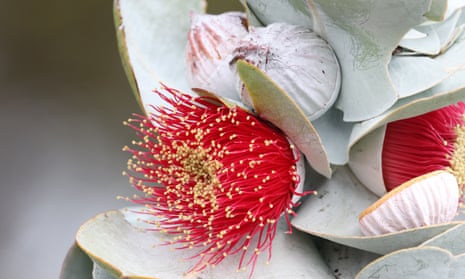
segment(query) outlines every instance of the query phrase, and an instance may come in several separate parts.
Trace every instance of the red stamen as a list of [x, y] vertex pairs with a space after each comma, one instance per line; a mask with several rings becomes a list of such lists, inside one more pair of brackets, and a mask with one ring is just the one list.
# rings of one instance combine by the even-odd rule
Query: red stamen
[[388, 191], [415, 177], [437, 170], [448, 169], [455, 173], [460, 185], [461, 167], [454, 163], [458, 156], [462, 158], [463, 154], [456, 152], [464, 148], [457, 145], [459, 129], [463, 129], [464, 124], [465, 104], [461, 102], [456, 105], [451, 105], [422, 115], [407, 119], [396, 121], [388, 124], [384, 141], [382, 154], [383, 166], [383, 175], [385, 184]]
[[195, 98], [164, 86], [164, 92], [155, 92], [171, 106], [154, 108], [157, 113], [148, 117], [137, 115], [126, 124], [134, 129], [141, 141], [133, 142], [135, 148], [124, 148], [133, 155], [128, 164], [130, 181], [136, 189], [144, 192], [146, 196], [133, 199], [134, 202], [146, 205], [148, 213], [158, 217], [155, 230], [175, 236], [175, 243], [179, 249], [196, 248], [193, 258], [199, 259], [191, 271], [200, 271], [209, 265], [216, 265], [229, 255], [241, 253], [239, 268], [252, 266], [251, 272], [259, 254], [267, 250], [271, 258], [272, 241], [276, 233], [278, 219], [284, 214], [290, 227], [288, 214], [293, 214], [291, 199], [300, 180], [296, 168], [296, 160], [292, 147], [283, 133], [272, 125], [237, 107], [218, 106], [207, 97]]

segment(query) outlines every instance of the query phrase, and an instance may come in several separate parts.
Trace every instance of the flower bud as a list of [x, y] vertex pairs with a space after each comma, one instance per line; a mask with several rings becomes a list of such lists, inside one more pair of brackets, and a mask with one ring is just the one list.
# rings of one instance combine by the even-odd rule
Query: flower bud
[[199, 14], [191, 13], [191, 27], [188, 33], [187, 55], [188, 75], [188, 80], [192, 88], [200, 88], [214, 93], [221, 96], [239, 100], [239, 96], [236, 91], [234, 75], [229, 66], [232, 52], [236, 47], [240, 39], [247, 34], [246, 18], [245, 14], [237, 12], [231, 12], [218, 15]]
[[421, 115], [388, 123], [363, 138], [353, 146], [351, 151], [349, 165], [361, 182], [377, 195], [381, 196], [409, 180], [438, 170], [447, 170], [455, 176], [463, 194], [465, 185], [465, 169], [464, 165], [465, 155], [465, 103], [460, 102]]
[[413, 228], [450, 222], [455, 216], [457, 211], [459, 198], [459, 189], [456, 178], [449, 172], [440, 170], [417, 177], [406, 182], [384, 196], [361, 213], [359, 219], [361, 231], [365, 235], [376, 235], [390, 233]]
[[[310, 120], [316, 119], [332, 106], [338, 96], [341, 80], [340, 68], [334, 52], [327, 42], [322, 39], [314, 32], [306, 28], [283, 23], [275, 23], [262, 28], [252, 28], [247, 36], [242, 39], [239, 45], [235, 50], [233, 62], [242, 59], [256, 66], [263, 71], [275, 82], [285, 90], [295, 102], [299, 105]], [[243, 82], [238, 82], [242, 101], [247, 105], [253, 106]]]

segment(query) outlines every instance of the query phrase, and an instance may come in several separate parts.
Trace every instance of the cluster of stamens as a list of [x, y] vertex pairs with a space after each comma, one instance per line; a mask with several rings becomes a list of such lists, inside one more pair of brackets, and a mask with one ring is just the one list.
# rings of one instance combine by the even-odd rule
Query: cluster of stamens
[[216, 265], [227, 256], [240, 253], [239, 269], [252, 265], [252, 270], [258, 255], [266, 249], [271, 257], [271, 244], [276, 232], [278, 218], [284, 215], [289, 224], [288, 214], [293, 214], [292, 196], [296, 194], [296, 187], [300, 180], [296, 167], [298, 154], [281, 131], [239, 107], [229, 107], [218, 104], [218, 100], [207, 97], [194, 98], [164, 86], [163, 92], [156, 92], [170, 106], [154, 108], [157, 112], [149, 117], [137, 116], [125, 124], [135, 129], [140, 140], [133, 143], [134, 148], [125, 147], [133, 156], [128, 162], [128, 177], [135, 188], [141, 191], [145, 194], [132, 200], [145, 205], [149, 213], [157, 217], [156, 230], [173, 236], [171, 243], [176, 244], [180, 248], [189, 248], [194, 250], [194, 256], [199, 260], [191, 271], [199, 271], [210, 265]]
[[383, 175], [386, 187], [390, 190], [415, 177], [437, 170], [448, 170], [456, 177], [457, 181], [461, 188], [463, 198], [465, 186], [465, 103], [460, 102], [457, 104], [448, 106], [419, 116], [390, 123], [387, 125], [386, 134], [383, 147]]

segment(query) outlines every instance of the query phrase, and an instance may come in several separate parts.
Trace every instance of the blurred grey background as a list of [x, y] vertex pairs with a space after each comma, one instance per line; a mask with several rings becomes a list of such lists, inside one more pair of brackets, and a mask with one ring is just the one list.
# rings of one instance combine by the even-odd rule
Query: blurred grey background
[[[9, 0], [0, 0], [0, 247], [0, 278], [58, 278], [62, 261], [80, 224], [100, 212], [126, 206], [127, 202], [116, 200], [117, 195], [130, 195], [132, 190], [121, 172], [126, 166], [127, 155], [121, 151], [122, 147], [132, 139], [133, 133], [121, 124], [131, 113], [139, 110], [122, 69], [116, 45], [111, 0], [45, 0], [41, 1]], [[216, 0], [209, 3], [210, 12], [217, 13], [226, 7], [240, 10], [239, 0]]]

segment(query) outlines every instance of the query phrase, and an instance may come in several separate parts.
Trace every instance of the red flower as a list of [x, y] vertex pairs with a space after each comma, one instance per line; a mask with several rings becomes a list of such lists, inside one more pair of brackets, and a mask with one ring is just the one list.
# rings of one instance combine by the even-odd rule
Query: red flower
[[164, 86], [164, 92], [156, 91], [171, 107], [155, 107], [157, 113], [147, 117], [138, 115], [135, 119], [130, 119], [127, 125], [135, 129], [141, 141], [133, 142], [134, 148], [124, 148], [133, 154], [128, 163], [130, 181], [136, 189], [144, 192], [145, 196], [133, 199], [137, 203], [146, 205], [148, 213], [158, 217], [155, 230], [174, 236], [174, 243], [179, 248], [195, 248], [194, 256], [199, 260], [191, 271], [200, 271], [208, 265], [216, 265], [229, 255], [238, 253], [242, 254], [238, 267], [243, 268], [252, 263], [252, 270], [258, 255], [268, 249], [270, 258], [272, 242], [276, 232], [278, 218], [284, 213], [289, 224], [288, 214], [293, 214], [292, 208], [295, 204], [291, 200], [296, 193], [296, 187], [300, 180], [296, 167], [298, 154], [281, 131], [239, 107], [226, 107], [211, 97], [199, 97], [195, 98]]
[[415, 177], [437, 170], [450, 170], [455, 176], [459, 185], [463, 186], [465, 181], [465, 103], [460, 102], [456, 105], [451, 105], [419, 116], [390, 123], [387, 126], [382, 153], [384, 182], [388, 191]]

